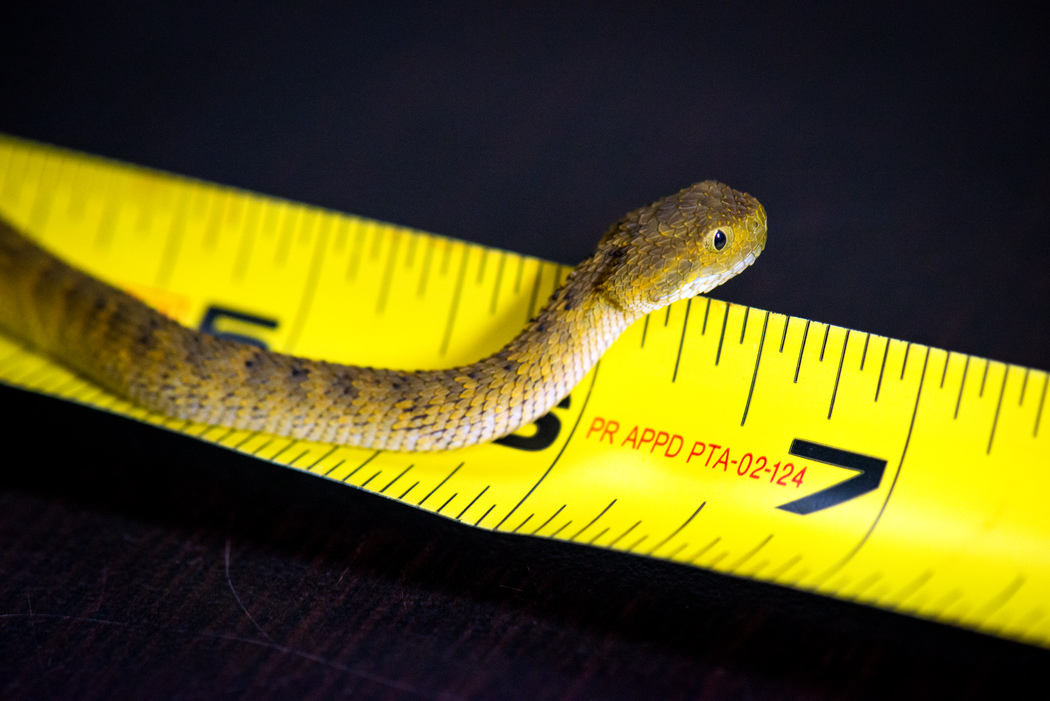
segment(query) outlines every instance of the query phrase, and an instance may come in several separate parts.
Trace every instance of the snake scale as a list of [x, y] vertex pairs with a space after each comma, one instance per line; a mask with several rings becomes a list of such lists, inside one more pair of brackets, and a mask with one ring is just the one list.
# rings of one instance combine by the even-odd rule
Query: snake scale
[[713, 181], [704, 181], [628, 214], [603, 235], [594, 254], [575, 268], [534, 319], [500, 351], [471, 365], [432, 371], [403, 371], [337, 364], [271, 352], [186, 328], [127, 294], [59, 260], [0, 219], [0, 327], [106, 389], [150, 409], [172, 417], [311, 440], [390, 450], [418, 451], [452, 449], [497, 439], [540, 417], [564, 397], [633, 321], [671, 302], [708, 291], [749, 266], [765, 247], [766, 212], [754, 198]]

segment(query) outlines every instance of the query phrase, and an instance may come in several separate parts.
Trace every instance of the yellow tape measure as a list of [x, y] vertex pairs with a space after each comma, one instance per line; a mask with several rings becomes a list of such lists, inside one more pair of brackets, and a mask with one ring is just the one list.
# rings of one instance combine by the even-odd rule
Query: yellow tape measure
[[[158, 424], [260, 458], [368, 490], [476, 527], [560, 539], [656, 557], [835, 596], [1050, 647], [1050, 424], [1047, 373], [699, 297], [654, 313], [630, 328], [564, 402], [532, 426], [495, 444], [437, 454], [386, 453], [319, 444], [165, 419], [128, 404], [0, 335], [0, 381]], [[142, 297], [183, 323], [289, 353], [359, 364], [412, 369], [467, 363], [498, 349], [533, 315], [570, 268], [510, 253], [0, 136], [0, 212], [68, 260]]]

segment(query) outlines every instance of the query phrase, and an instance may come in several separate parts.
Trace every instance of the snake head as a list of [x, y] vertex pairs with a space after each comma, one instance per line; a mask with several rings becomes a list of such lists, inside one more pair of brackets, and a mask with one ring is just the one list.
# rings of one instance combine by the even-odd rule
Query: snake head
[[761, 204], [751, 196], [714, 181], [703, 181], [628, 214], [602, 238], [595, 256], [605, 270], [599, 289], [606, 298], [621, 310], [641, 316], [675, 301], [706, 292], [737, 274], [754, 262], [765, 246], [767, 225], [766, 213]]

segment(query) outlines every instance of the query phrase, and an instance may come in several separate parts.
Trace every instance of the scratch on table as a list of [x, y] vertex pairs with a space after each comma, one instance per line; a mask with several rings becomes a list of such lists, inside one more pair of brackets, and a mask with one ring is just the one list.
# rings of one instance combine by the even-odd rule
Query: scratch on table
[[107, 581], [108, 581], [108, 568], [103, 566], [101, 573], [100, 593], [88, 611], [91, 613], [97, 613], [100, 609], [105, 594]]
[[29, 619], [31, 623], [36, 619], [69, 621], [119, 627], [131, 630], [157, 630], [186, 635], [195, 638], [209, 638], [242, 643], [293, 655], [307, 660], [319, 663], [331, 668], [408, 693], [418, 696], [446, 701], [460, 701], [463, 697], [445, 692], [432, 693], [412, 685], [345, 665], [319, 655], [296, 649], [270, 641], [255, 639], [229, 634], [205, 631], [193, 631], [165, 626], [151, 626], [99, 618], [71, 615], [36, 613], [0, 613], [0, 620]]
[[228, 585], [236, 600], [241, 609], [257, 630], [266, 638], [272, 642], [271, 636], [258, 624], [244, 605], [234, 587], [230, 575], [230, 562], [231, 540], [227, 535], [225, 551], [225, 572]]

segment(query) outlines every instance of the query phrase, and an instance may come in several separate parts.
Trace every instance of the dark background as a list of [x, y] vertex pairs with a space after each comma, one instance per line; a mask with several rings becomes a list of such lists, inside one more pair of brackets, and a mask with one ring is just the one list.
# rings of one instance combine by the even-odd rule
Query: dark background
[[[958, 3], [920, 9], [881, 3], [812, 10], [792, 3], [709, 8], [695, 3], [478, 5], [282, 6], [266, 3], [136, 3], [104, 9], [48, 5], [0, 10], [0, 131], [575, 264], [620, 214], [699, 179], [717, 178], [759, 197], [770, 216], [769, 246], [755, 267], [714, 293], [722, 299], [1042, 369], [1050, 369], [1050, 178], [1047, 23], [1043, 15]], [[15, 697], [261, 697], [522, 698], [984, 696], [1022, 689], [1045, 694], [1050, 656], [1043, 650], [819, 597], [613, 553], [477, 532], [404, 507], [125, 420], [9, 389], [0, 389], [5, 450], [0, 467], [0, 696]], [[39, 439], [29, 457], [15, 458], [23, 437]]]

